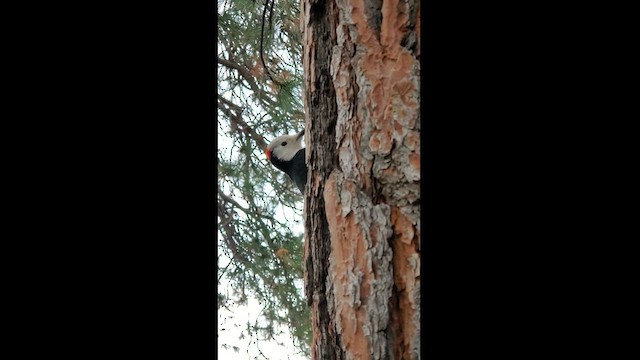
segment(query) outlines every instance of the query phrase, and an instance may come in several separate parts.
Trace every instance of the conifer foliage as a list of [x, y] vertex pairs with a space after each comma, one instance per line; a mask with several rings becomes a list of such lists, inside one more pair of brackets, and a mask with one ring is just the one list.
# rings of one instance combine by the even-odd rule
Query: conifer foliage
[[303, 268], [302, 263], [302, 217], [303, 199], [287, 175], [273, 168], [264, 155], [265, 146], [276, 136], [297, 132], [303, 129], [302, 94], [301, 37], [299, 23], [299, 0], [218, 0], [218, 15], [217, 91], [218, 161], [217, 213], [218, 229], [218, 307], [231, 307], [235, 304], [245, 304], [249, 296], [257, 298], [262, 306], [260, 318], [246, 328], [247, 335], [269, 340], [276, 335], [278, 326], [288, 326], [300, 353], [308, 355], [311, 338], [310, 314], [302, 289]]

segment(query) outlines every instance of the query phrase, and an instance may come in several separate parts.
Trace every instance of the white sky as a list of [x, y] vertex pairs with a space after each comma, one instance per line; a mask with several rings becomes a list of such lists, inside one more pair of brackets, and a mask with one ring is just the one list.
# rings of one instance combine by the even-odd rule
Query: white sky
[[[294, 346], [292, 338], [287, 327], [276, 328], [275, 332], [283, 331], [282, 335], [276, 336], [277, 341], [269, 341], [257, 339], [256, 336], [251, 337], [246, 330], [247, 322], [253, 324], [258, 320], [261, 309], [257, 299], [251, 296], [251, 292], [247, 292], [248, 297], [247, 306], [231, 305], [228, 310], [224, 308], [218, 309], [218, 336], [217, 341], [218, 359], [247, 360], [259, 359], [278, 360], [302, 360], [309, 359], [298, 354]], [[290, 209], [279, 205], [274, 215], [278, 220], [283, 222], [287, 221], [292, 224], [292, 231], [296, 234], [301, 234], [304, 230], [301, 217]], [[231, 148], [231, 140], [222, 129], [218, 131], [218, 146], [219, 152]], [[231, 260], [220, 251], [218, 264], [222, 269]], [[218, 292], [225, 293], [229, 283], [224, 275], [220, 282]], [[240, 198], [234, 197], [243, 207], [248, 205]], [[298, 284], [299, 289], [302, 294], [302, 284]], [[265, 166], [271, 166], [265, 159]], [[240, 338], [244, 329], [244, 339]], [[237, 347], [237, 353], [232, 347]], [[299, 206], [303, 206], [302, 199]], [[228, 348], [222, 347], [227, 344]], [[264, 354], [264, 358], [260, 353]]]
[[[298, 354], [294, 346], [292, 338], [287, 327], [276, 328], [275, 332], [283, 331], [282, 335], [276, 336], [277, 342], [256, 339], [256, 335], [252, 338], [246, 330], [247, 322], [254, 324], [260, 315], [261, 307], [256, 298], [251, 297], [251, 293], [247, 292], [248, 300], [246, 305], [229, 306], [229, 310], [222, 308], [218, 309], [218, 336], [217, 340], [218, 352], [218, 359], [245, 360], [261, 359], [276, 360], [304, 360], [309, 359]], [[274, 215], [278, 221], [291, 223], [292, 230], [296, 235], [304, 232], [303, 222], [301, 216], [290, 209], [279, 205]], [[226, 134], [227, 129], [218, 129], [218, 151], [224, 151], [231, 148], [232, 141]], [[230, 282], [223, 276], [220, 282], [218, 291], [225, 293]], [[221, 268], [231, 261], [220, 250], [218, 263]], [[243, 206], [248, 206], [242, 199], [231, 193], [235, 200]], [[255, 113], [261, 115], [259, 109], [249, 102]], [[288, 61], [290, 60], [286, 53], [278, 54]], [[264, 161], [264, 166], [271, 166], [265, 156]], [[303, 294], [302, 284], [297, 284], [301, 294]], [[303, 207], [302, 197], [299, 203], [299, 210]], [[250, 98], [241, 88], [240, 90], [246, 98]], [[245, 338], [241, 339], [243, 329]], [[266, 185], [265, 190], [272, 191]], [[223, 87], [229, 87], [224, 82]], [[237, 347], [237, 353], [232, 347]], [[223, 187], [223, 191], [229, 190]], [[228, 348], [222, 346], [227, 344]]]
[[[218, 359], [250, 360], [257, 359], [265, 359], [260, 354], [260, 350], [268, 360], [298, 360], [309, 359], [296, 353], [292, 337], [287, 327], [276, 327], [275, 332], [283, 331], [282, 335], [276, 336], [277, 342], [257, 339], [256, 336], [251, 337], [246, 330], [247, 322], [254, 324], [258, 319], [262, 307], [249, 291], [247, 292], [248, 298], [247, 305], [237, 305], [229, 304], [229, 310], [223, 307], [218, 309]], [[224, 275], [220, 282], [218, 292], [225, 293], [230, 285]], [[219, 251], [219, 263], [221, 267], [229, 263], [229, 259]], [[296, 233], [304, 231], [301, 224], [294, 229]], [[301, 283], [298, 287], [302, 294]], [[243, 340], [241, 336], [243, 330], [244, 334]], [[232, 348], [237, 347], [237, 352]], [[227, 344], [228, 348], [222, 347]]]
[[[224, 308], [218, 309], [218, 359], [248, 360], [259, 359], [280, 360], [302, 360], [308, 359], [296, 353], [292, 338], [287, 328], [276, 328], [276, 332], [282, 330], [283, 334], [275, 338], [285, 346], [278, 345], [276, 341], [265, 341], [250, 337], [248, 333], [244, 331], [244, 339], [240, 339], [242, 331], [246, 329], [247, 321], [254, 323], [258, 317], [261, 307], [256, 299], [249, 297], [247, 306], [238, 306], [231, 308], [232, 312]], [[228, 344], [229, 348], [225, 349], [222, 344]], [[238, 352], [233, 350], [233, 346], [238, 347]], [[264, 356], [260, 355], [260, 350]]]

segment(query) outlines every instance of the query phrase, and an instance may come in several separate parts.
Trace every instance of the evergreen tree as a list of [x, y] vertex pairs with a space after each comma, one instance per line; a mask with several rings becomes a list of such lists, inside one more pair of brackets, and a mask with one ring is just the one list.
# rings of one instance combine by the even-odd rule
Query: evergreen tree
[[218, 196], [218, 283], [224, 278], [231, 285], [227, 288], [219, 285], [218, 308], [246, 303], [248, 297], [256, 297], [263, 307], [259, 321], [246, 327], [250, 335], [270, 339], [276, 335], [275, 327], [282, 325], [288, 326], [298, 350], [308, 356], [311, 339], [310, 312], [303, 295], [302, 235], [302, 196], [285, 174], [272, 167], [265, 157], [264, 151], [269, 141], [277, 136], [296, 132], [303, 129], [302, 95], [301, 36], [299, 28], [299, 2], [290, 0], [266, 0], [266, 2], [247, 0], [218, 1], [217, 105], [218, 137]]
[[304, 70], [307, 149], [310, 184], [305, 191], [305, 294], [311, 306], [313, 327], [312, 360], [362, 359], [367, 360], [420, 360], [420, 198], [420, 44], [419, 39], [420, 1], [411, 0], [362, 3], [354, 0], [326, 1], [303, 0]]

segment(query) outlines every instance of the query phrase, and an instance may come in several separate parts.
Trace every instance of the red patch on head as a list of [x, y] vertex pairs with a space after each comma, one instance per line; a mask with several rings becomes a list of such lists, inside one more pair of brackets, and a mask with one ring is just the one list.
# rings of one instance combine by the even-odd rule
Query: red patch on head
[[270, 160], [271, 158], [271, 151], [268, 149], [266, 149], [265, 152], [267, 159]]

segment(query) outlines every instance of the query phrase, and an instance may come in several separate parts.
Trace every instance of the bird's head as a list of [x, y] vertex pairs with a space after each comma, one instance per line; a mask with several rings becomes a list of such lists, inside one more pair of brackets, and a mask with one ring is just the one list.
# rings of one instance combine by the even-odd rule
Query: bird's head
[[276, 138], [268, 145], [265, 152], [268, 159], [272, 162], [272, 156], [282, 161], [287, 161], [291, 160], [302, 147], [302, 138], [304, 135], [305, 131], [303, 130], [297, 134], [291, 135], [283, 135]]

